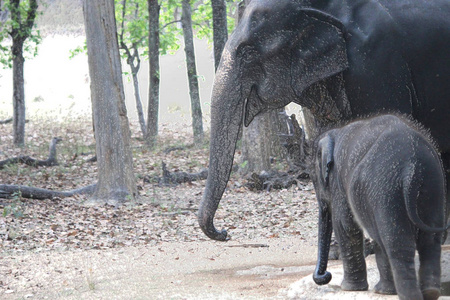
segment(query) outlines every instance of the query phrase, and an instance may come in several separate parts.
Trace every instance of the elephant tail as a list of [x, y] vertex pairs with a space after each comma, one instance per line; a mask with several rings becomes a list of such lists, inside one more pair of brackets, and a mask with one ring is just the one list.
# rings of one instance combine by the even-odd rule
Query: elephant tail
[[418, 185], [412, 182], [414, 177], [417, 176], [415, 167], [412, 163], [407, 168], [403, 175], [403, 194], [407, 213], [410, 220], [416, 227], [424, 231], [429, 232], [438, 233], [446, 231], [450, 228], [450, 224], [448, 224], [444, 227], [432, 227], [424, 223], [421, 219], [418, 213], [418, 206], [417, 199], [418, 191], [414, 188]]

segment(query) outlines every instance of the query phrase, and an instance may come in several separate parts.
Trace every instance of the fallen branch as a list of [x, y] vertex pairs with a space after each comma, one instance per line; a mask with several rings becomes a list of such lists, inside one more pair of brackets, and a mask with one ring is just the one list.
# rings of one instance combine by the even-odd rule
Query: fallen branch
[[143, 179], [145, 183], [157, 183], [160, 185], [175, 185], [194, 181], [203, 180], [207, 178], [208, 174], [208, 169], [204, 168], [197, 173], [191, 173], [179, 171], [174, 172], [170, 172], [167, 168], [166, 164], [162, 161], [162, 171], [163, 173], [162, 177], [156, 177], [144, 176]]
[[251, 248], [267, 248], [270, 246], [266, 244], [240, 244], [238, 245], [226, 245], [226, 247], [234, 247], [232, 248], [236, 247]]
[[12, 198], [18, 196], [25, 198], [41, 200], [47, 199], [60, 198], [70, 197], [76, 195], [89, 195], [93, 193], [97, 184], [90, 185], [82, 188], [76, 189], [69, 191], [57, 191], [39, 188], [19, 185], [4, 185], [0, 185], [0, 198]]
[[208, 170], [204, 169], [200, 170], [201, 171], [197, 173], [177, 172], [172, 172], [168, 171], [165, 163], [164, 162], [162, 163], [163, 175], [161, 183], [164, 184], [174, 184], [172, 183], [179, 184], [189, 182], [206, 179], [208, 174]]
[[13, 120], [13, 118], [8, 118], [10, 119], [0, 120], [0, 123], [1, 125], [11, 123]]
[[166, 154], [168, 154], [173, 151], [189, 149], [194, 147], [194, 144], [188, 144], [190, 145], [179, 146], [175, 146], [167, 147], [163, 152]]
[[245, 186], [251, 190], [264, 190], [269, 191], [272, 189], [288, 189], [293, 185], [302, 186], [301, 180], [302, 181], [309, 178], [309, 174], [303, 171], [303, 172], [300, 171], [296, 173], [292, 174], [286, 172], [270, 171], [264, 171], [259, 174], [254, 173], [250, 175], [247, 179]]
[[29, 156], [22, 156], [11, 158], [1, 161], [0, 162], [0, 169], [2, 169], [7, 165], [12, 164], [23, 163], [27, 165], [35, 167], [48, 166], [54, 166], [58, 165], [56, 149], [56, 146], [58, 142], [62, 141], [62, 139], [56, 137], [52, 138], [52, 139], [50, 143], [49, 150], [49, 155], [47, 159], [45, 160], [40, 160], [32, 158]]

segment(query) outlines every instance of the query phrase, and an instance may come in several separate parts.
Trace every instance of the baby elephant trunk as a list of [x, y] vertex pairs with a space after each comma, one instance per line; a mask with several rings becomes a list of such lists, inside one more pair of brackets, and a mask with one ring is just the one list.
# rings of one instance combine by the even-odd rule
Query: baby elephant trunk
[[315, 283], [319, 285], [323, 285], [327, 284], [331, 281], [332, 277], [331, 273], [325, 270], [327, 269], [328, 258], [332, 233], [332, 227], [331, 212], [329, 207], [325, 202], [319, 201], [320, 205], [319, 210], [319, 243], [318, 258], [316, 268], [313, 275], [313, 279]]

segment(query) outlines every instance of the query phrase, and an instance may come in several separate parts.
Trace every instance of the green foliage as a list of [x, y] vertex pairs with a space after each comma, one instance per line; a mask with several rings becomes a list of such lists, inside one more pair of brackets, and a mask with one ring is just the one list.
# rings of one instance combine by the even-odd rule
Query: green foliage
[[[115, 0], [115, 15], [117, 24], [117, 28], [120, 44], [121, 38], [130, 50], [135, 46], [144, 57], [148, 57], [148, 33], [149, 29], [148, 10], [148, 0]], [[160, 55], [172, 54], [180, 49], [182, 37], [181, 14], [181, 0], [165, 0], [159, 2], [160, 8]], [[193, 27], [196, 37], [202, 39], [207, 39], [211, 44], [213, 40], [211, 0], [191, 0]], [[231, 32], [235, 26], [235, 17], [238, 0], [226, 0], [228, 12], [228, 31]], [[87, 53], [86, 44], [71, 51], [70, 58], [82, 53]], [[126, 52], [122, 50], [121, 52], [122, 58], [128, 59]]]
[[87, 54], [87, 49], [86, 40], [83, 45], [84, 46], [79, 46], [76, 48], [70, 51], [69, 59], [71, 59], [78, 55], [83, 53], [86, 54]]
[[[25, 59], [37, 56], [38, 45], [41, 41], [41, 38], [39, 30], [35, 30], [35, 26], [29, 27], [28, 20], [30, 12], [33, 8], [30, 0], [21, 0], [17, 11], [14, 7], [11, 0], [3, 0], [1, 2], [1, 8], [4, 14], [7, 14], [7, 18], [5, 22], [0, 25], [0, 62], [4, 68], [12, 68], [12, 60], [13, 56], [11, 48], [13, 35], [15, 34], [19, 37], [25, 38], [25, 42], [23, 46], [24, 55]], [[14, 15], [18, 16], [17, 21], [13, 17]], [[39, 15], [39, 12], [35, 13]]]
[[[212, 11], [211, 0], [201, 0], [196, 2], [195, 6], [194, 4], [195, 9], [192, 16], [194, 29], [196, 33], [196, 37], [200, 39], [206, 38], [210, 44], [213, 42], [213, 27], [212, 22], [213, 16]], [[228, 32], [232, 32], [235, 27], [235, 16], [237, 12], [237, 4], [241, 1], [237, 0], [226, 0], [227, 8], [228, 11], [227, 16], [227, 20]]]
[[[143, 49], [144, 51], [143, 55], [147, 56], [148, 32], [148, 11], [147, 0], [115, 0], [115, 14], [117, 25], [117, 29], [119, 37], [119, 46], [123, 48], [121, 44], [122, 43], [130, 49], [134, 48], [139, 49]], [[124, 50], [122, 49], [121, 54], [123, 58], [127, 59], [128, 57]]]
[[173, 53], [180, 48], [180, 39], [178, 39], [182, 36], [181, 17], [181, 1], [177, 0], [170, 0], [166, 1], [162, 1], [160, 5], [161, 5], [160, 18], [160, 54], [164, 55], [168, 53]]
[[198, 5], [196, 9], [192, 11], [192, 16], [193, 26], [196, 33], [196, 37], [200, 39], [206, 38], [211, 44], [213, 41], [213, 36], [212, 32], [213, 28], [212, 21], [212, 8], [210, 0], [205, 0], [200, 4]]

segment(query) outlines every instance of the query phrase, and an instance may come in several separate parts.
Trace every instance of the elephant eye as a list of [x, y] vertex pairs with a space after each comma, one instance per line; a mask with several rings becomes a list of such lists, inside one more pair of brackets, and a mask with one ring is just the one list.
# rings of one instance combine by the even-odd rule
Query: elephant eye
[[240, 50], [241, 56], [243, 62], [248, 63], [252, 61], [256, 58], [257, 52], [254, 48], [254, 47], [249, 46], [245, 46]]

